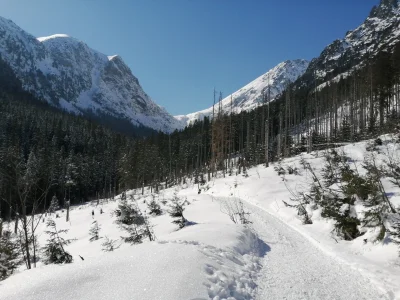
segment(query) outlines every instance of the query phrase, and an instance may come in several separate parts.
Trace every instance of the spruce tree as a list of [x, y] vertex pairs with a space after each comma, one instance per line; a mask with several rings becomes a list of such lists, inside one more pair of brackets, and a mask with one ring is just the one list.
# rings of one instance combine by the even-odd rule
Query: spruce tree
[[135, 201], [132, 195], [130, 202], [126, 199], [121, 199], [119, 202], [118, 207], [114, 212], [117, 217], [116, 223], [124, 230], [128, 233], [128, 237], [122, 237], [125, 242], [133, 244], [142, 243], [143, 235], [143, 230], [142, 226], [145, 225], [145, 219]]
[[70, 244], [74, 239], [65, 239], [60, 235], [65, 234], [69, 231], [67, 230], [58, 230], [55, 222], [50, 218], [47, 223], [48, 230], [44, 232], [49, 236], [46, 244], [43, 248], [44, 262], [46, 264], [55, 264], [72, 263], [73, 259], [72, 255], [67, 252], [64, 247]]
[[177, 197], [177, 192], [175, 191], [173, 198], [171, 201], [170, 209], [169, 213], [172, 218], [174, 218], [173, 223], [178, 225], [180, 229], [186, 226], [187, 222], [187, 221], [183, 214], [184, 210], [184, 206], [182, 202], [178, 196]]
[[5, 231], [0, 238], [0, 281], [5, 279], [13, 274], [13, 273], [22, 262], [20, 255], [20, 247], [17, 242], [13, 240], [11, 236], [11, 232]]
[[96, 219], [95, 221], [92, 222], [92, 225], [89, 231], [90, 239], [89, 239], [91, 242], [99, 239], [100, 238], [99, 234], [101, 229], [101, 227], [98, 223]]
[[148, 207], [149, 211], [150, 214], [158, 216], [162, 214], [161, 206], [155, 201], [155, 198], [154, 195], [150, 203], [148, 203]]
[[54, 195], [51, 200], [49, 210], [50, 214], [55, 213], [59, 208], [59, 201], [56, 196], [57, 195]]

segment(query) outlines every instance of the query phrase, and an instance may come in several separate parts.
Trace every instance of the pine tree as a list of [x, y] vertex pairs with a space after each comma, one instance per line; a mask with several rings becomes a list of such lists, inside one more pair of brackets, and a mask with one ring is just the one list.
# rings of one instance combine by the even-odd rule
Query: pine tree
[[125, 242], [133, 244], [142, 243], [143, 235], [143, 230], [142, 226], [145, 225], [145, 218], [141, 213], [132, 195], [130, 203], [127, 199], [121, 199], [119, 202], [118, 207], [114, 212], [117, 217], [116, 223], [124, 230], [128, 233], [128, 237], [122, 237]]
[[59, 208], [59, 201], [56, 196], [57, 195], [54, 195], [51, 200], [50, 206], [49, 209], [50, 214], [55, 213]]
[[380, 233], [377, 238], [377, 240], [382, 240], [385, 236], [387, 229], [385, 224], [389, 213], [397, 214], [397, 212], [387, 195], [387, 194], [381, 180], [385, 172], [381, 167], [377, 165], [375, 155], [371, 155], [365, 159], [363, 167], [368, 171], [366, 179], [368, 183], [368, 197], [365, 199], [364, 204], [368, 209], [364, 214], [364, 218], [363, 220], [364, 226], [381, 227]]
[[18, 243], [13, 240], [9, 231], [5, 231], [0, 238], [0, 281], [5, 279], [13, 274], [13, 273], [22, 262], [20, 255], [20, 251]]
[[154, 195], [150, 203], [148, 203], [148, 207], [149, 211], [150, 214], [158, 216], [162, 214], [161, 206], [155, 201], [155, 198]]
[[177, 192], [175, 191], [173, 198], [171, 201], [170, 209], [169, 213], [172, 218], [174, 218], [173, 223], [176, 224], [181, 228], [185, 227], [187, 223], [187, 221], [183, 215], [184, 209], [183, 203], [181, 203], [181, 201], [177, 195]]
[[45, 264], [55, 264], [72, 263], [73, 259], [72, 255], [71, 255], [63, 248], [70, 244], [74, 239], [66, 239], [61, 236], [61, 234], [66, 234], [69, 230], [57, 230], [56, 223], [51, 218], [47, 222], [47, 227], [50, 229], [44, 232], [50, 237], [47, 240], [47, 244], [43, 248], [43, 254], [45, 258], [44, 261]]
[[99, 233], [101, 229], [101, 227], [96, 220], [92, 222], [92, 225], [89, 231], [90, 239], [91, 242], [99, 239], [100, 238]]

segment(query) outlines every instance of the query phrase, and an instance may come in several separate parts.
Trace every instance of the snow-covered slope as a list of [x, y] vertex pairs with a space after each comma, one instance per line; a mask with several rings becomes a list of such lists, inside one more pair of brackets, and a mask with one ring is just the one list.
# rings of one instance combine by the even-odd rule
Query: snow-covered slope
[[[146, 188], [143, 196], [136, 193], [135, 200], [143, 213], [147, 208], [145, 201], [149, 202], [153, 197], [160, 205], [165, 214], [149, 217], [156, 237], [155, 241], [134, 245], [123, 244], [113, 252], [102, 252], [102, 244], [106, 236], [121, 243], [120, 237], [128, 235], [115, 222], [116, 216], [110, 213], [118, 207], [116, 201], [96, 201], [71, 209], [70, 222], [65, 221], [66, 211], [58, 211], [60, 218], [46, 215], [56, 221], [58, 229], [68, 229], [67, 237], [77, 239], [65, 248], [74, 257], [74, 263], [66, 265], [43, 265], [40, 259], [37, 268], [27, 271], [23, 265], [18, 272], [0, 283], [0, 298], [9, 300], [84, 299], [140, 299], [144, 300], [209, 299], [296, 299], [375, 300], [382, 299], [393, 300], [400, 299], [400, 259], [398, 255], [398, 245], [393, 244], [388, 232], [384, 241], [376, 241], [379, 229], [367, 226], [362, 230], [365, 234], [351, 241], [339, 240], [334, 231], [335, 221], [322, 217], [320, 208], [306, 205], [314, 224], [304, 225], [295, 208], [284, 205], [283, 201], [291, 203], [293, 196], [289, 190], [303, 189], [311, 179], [309, 173], [301, 168], [301, 160], [308, 161], [318, 174], [324, 166], [323, 156], [314, 152], [282, 160], [281, 164], [285, 169], [290, 166], [299, 168], [298, 175], [279, 176], [272, 165], [268, 169], [261, 165], [248, 170], [248, 175], [218, 176], [202, 187], [202, 192], [198, 195], [198, 185], [193, 181], [152, 194], [150, 188]], [[190, 203], [185, 206], [184, 215], [192, 224], [180, 230], [167, 213], [169, 202], [176, 191], [182, 202], [186, 199]], [[341, 147], [355, 164], [361, 164], [367, 153], [369, 141]], [[242, 200], [243, 207], [252, 224], [245, 226], [233, 223], [228, 214], [238, 205], [238, 198]], [[393, 186], [386, 178], [384, 184], [391, 202], [398, 208], [400, 202], [400, 189]], [[385, 146], [380, 146], [375, 153], [381, 161], [387, 146], [398, 147], [391, 136], [381, 136]], [[90, 242], [89, 229], [95, 219], [100, 225], [100, 239]], [[46, 243], [45, 222], [39, 222], [37, 233], [38, 242], [43, 247]], [[15, 227], [7, 222], [3, 225], [5, 230], [11, 230]], [[362, 214], [362, 206], [357, 204], [357, 213]], [[135, 192], [129, 191], [128, 196]], [[92, 219], [92, 209], [95, 213]]]
[[[261, 256], [265, 253], [263, 244], [253, 232], [241, 225], [233, 224], [229, 217], [220, 211], [220, 204], [208, 196], [197, 195], [194, 189], [186, 190], [190, 205], [185, 206], [185, 216], [193, 225], [178, 231], [178, 226], [171, 223], [172, 219], [167, 213], [168, 207], [161, 204], [162, 199], [171, 199], [174, 188], [159, 195], [157, 200], [161, 205], [164, 212], [161, 216], [149, 216], [157, 241], [136, 245], [121, 243], [121, 236], [128, 236], [114, 223], [115, 217], [110, 214], [117, 206], [115, 201], [107, 202], [102, 200], [97, 207], [95, 202], [90, 205], [76, 207], [71, 212], [71, 222], [65, 222], [65, 211], [57, 211], [61, 218], [54, 218], [54, 214], [48, 217], [54, 219], [59, 229], [68, 229], [67, 237], [76, 239], [67, 248], [75, 260], [70, 265], [43, 265], [40, 261], [37, 268], [28, 271], [24, 270], [4, 281], [0, 281], [0, 299], [25, 299], [29, 300], [62, 299], [83, 299], [87, 300], [112, 299], [126, 300], [131, 299], [151, 300], [160, 299], [168, 300], [187, 299], [239, 299], [253, 299], [256, 292], [256, 284], [257, 272], [261, 266], [259, 262]], [[102, 252], [102, 244], [106, 236], [111, 239], [115, 239], [120, 247], [113, 252]], [[95, 219], [101, 227], [99, 234], [100, 239], [90, 242], [89, 229]], [[46, 245], [45, 223], [40, 222], [38, 232], [39, 245]], [[147, 207], [143, 200], [151, 201], [151, 196], [148, 194], [140, 199], [136, 195], [137, 202], [143, 212]], [[93, 220], [91, 215], [92, 209], [95, 213]], [[100, 214], [100, 208], [104, 213]]]
[[20, 28], [13, 22], [0, 17], [0, 56], [12, 69], [17, 77], [21, 80], [24, 89], [31, 92], [55, 106], [77, 114], [107, 116], [131, 122], [134, 126], [143, 126], [169, 132], [179, 127], [179, 122], [174, 118], [163, 108], [154, 103], [141, 87], [138, 80], [119, 56], [107, 56], [90, 48], [84, 43], [66, 35], [60, 34], [47, 37], [35, 38]]
[[[274, 100], [276, 96], [283, 92], [286, 86], [289, 82], [293, 82], [306, 71], [309, 63], [308, 61], [301, 59], [289, 60], [281, 63], [276, 66], [263, 75], [259, 77], [231, 95], [222, 100], [222, 108], [224, 112], [230, 112], [232, 104], [232, 112], [237, 113], [254, 109], [263, 101], [262, 94], [264, 90], [266, 95], [269, 88], [270, 96], [270, 101]], [[196, 120], [211, 116], [213, 111], [213, 107], [197, 112], [186, 115], [174, 116], [185, 126]], [[218, 109], [218, 105], [215, 105], [216, 109]]]
[[361, 64], [366, 60], [375, 56], [380, 52], [386, 50], [390, 50], [394, 45], [400, 41], [400, 11], [399, 0], [381, 0], [379, 5], [374, 7], [371, 11], [370, 14], [362, 24], [355, 29], [349, 31], [345, 34], [344, 38], [336, 40], [323, 49], [320, 55], [312, 60], [309, 67], [303, 76], [301, 76], [296, 84], [299, 87], [309, 86], [310, 88], [314, 88], [314, 78], [316, 75], [319, 85], [334, 79], [337, 80], [341, 75], [346, 76], [352, 68]]

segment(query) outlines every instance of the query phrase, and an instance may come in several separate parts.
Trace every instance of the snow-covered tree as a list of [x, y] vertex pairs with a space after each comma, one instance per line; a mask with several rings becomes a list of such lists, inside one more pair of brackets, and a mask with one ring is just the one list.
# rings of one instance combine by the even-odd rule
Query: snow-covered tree
[[45, 258], [44, 261], [45, 264], [55, 264], [72, 263], [73, 259], [72, 255], [67, 252], [64, 247], [70, 244], [74, 239], [66, 239], [61, 236], [61, 234], [66, 234], [69, 230], [57, 230], [56, 223], [50, 218], [47, 222], [47, 227], [50, 229], [44, 232], [49, 235], [46, 245], [43, 248], [43, 253]]
[[173, 198], [171, 202], [169, 214], [170, 214], [170, 216], [174, 218], [173, 223], [178, 225], [180, 227], [178, 228], [183, 228], [187, 223], [187, 221], [183, 214], [185, 208], [184, 207], [184, 201], [180, 201], [182, 200], [177, 196], [177, 192], [175, 191]]
[[135, 244], [142, 242], [143, 234], [142, 226], [145, 225], [145, 219], [139, 209], [136, 202], [134, 200], [132, 195], [130, 201], [122, 199], [119, 202], [118, 207], [114, 212], [117, 217], [116, 223], [124, 230], [130, 235], [127, 237], [123, 237], [124, 241], [128, 243]]
[[54, 212], [59, 209], [59, 201], [56, 196], [57, 195], [54, 195], [51, 200], [49, 210], [50, 214], [52, 213], [56, 213]]
[[101, 227], [96, 220], [92, 222], [92, 225], [89, 231], [90, 239], [91, 242], [99, 239], [100, 238], [99, 234], [101, 229]]
[[150, 203], [148, 203], [148, 207], [149, 211], [150, 214], [155, 215], [157, 216], [162, 214], [161, 206], [155, 201], [155, 198], [154, 195]]

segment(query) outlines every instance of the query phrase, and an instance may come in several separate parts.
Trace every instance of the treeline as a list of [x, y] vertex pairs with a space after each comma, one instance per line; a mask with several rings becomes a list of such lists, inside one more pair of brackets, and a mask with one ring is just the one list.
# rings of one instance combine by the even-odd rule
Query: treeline
[[34, 210], [38, 212], [48, 208], [51, 198], [55, 195], [64, 207], [66, 200], [73, 204], [80, 203], [98, 197], [110, 197], [111, 194], [115, 194], [119, 184], [118, 167], [118, 158], [129, 143], [133, 143], [131, 138], [114, 132], [104, 127], [79, 117], [60, 112], [45, 105], [38, 104], [30, 99], [17, 99], [14, 93], [14, 99], [8, 98], [0, 100], [0, 206], [1, 216], [7, 220]]

